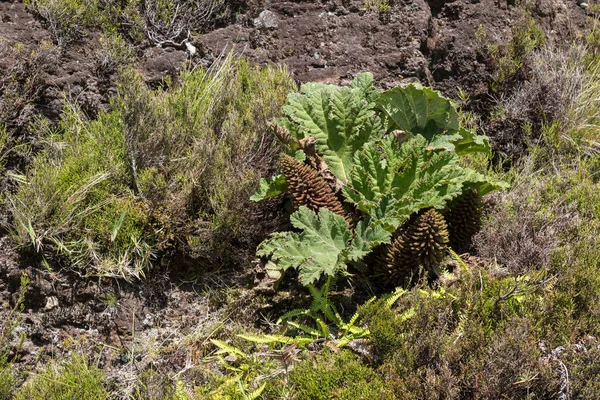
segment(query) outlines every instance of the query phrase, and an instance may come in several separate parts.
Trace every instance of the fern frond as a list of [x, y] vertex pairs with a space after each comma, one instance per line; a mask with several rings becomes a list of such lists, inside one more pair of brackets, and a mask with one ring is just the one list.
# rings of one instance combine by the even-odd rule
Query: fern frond
[[243, 351], [222, 341], [214, 339], [210, 339], [211, 343], [212, 343], [220, 349], [214, 353], [218, 355], [223, 354], [228, 354], [234, 356], [243, 357], [247, 357], [247, 356]]
[[386, 308], [387, 309], [391, 309], [391, 308], [398, 299], [408, 292], [405, 288], [398, 287], [394, 292], [387, 294], [383, 296], [384, 300], [383, 304]]
[[291, 321], [286, 322], [291, 326], [297, 329], [301, 330], [310, 335], [317, 337], [323, 337], [322, 332], [314, 328], [310, 327], [306, 325]]
[[302, 309], [294, 309], [292, 310], [287, 312], [278, 319], [276, 323], [278, 325], [294, 317], [301, 316], [306, 316], [309, 311], [310, 310]]
[[330, 336], [330, 330], [327, 324], [320, 318], [316, 318], [315, 321], [315, 322], [320, 329], [321, 333], [324, 338], [329, 338]]
[[244, 400], [255, 400], [259, 398], [266, 387], [267, 383], [266, 381], [265, 383], [257, 389], [244, 397]]

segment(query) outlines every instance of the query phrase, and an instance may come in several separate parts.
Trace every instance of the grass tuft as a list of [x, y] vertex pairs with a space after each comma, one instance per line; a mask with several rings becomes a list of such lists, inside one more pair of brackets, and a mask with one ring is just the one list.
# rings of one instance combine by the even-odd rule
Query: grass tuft
[[248, 200], [263, 171], [270, 168], [277, 150], [275, 140], [269, 135], [268, 121], [277, 115], [293, 84], [286, 71], [275, 67], [253, 67], [243, 61], [227, 57], [218, 66], [206, 71], [200, 68], [182, 73], [181, 80], [165, 91], [148, 89], [139, 74], [132, 70], [124, 70], [119, 85], [119, 96], [113, 101], [113, 111], [99, 114], [97, 120], [89, 120], [75, 105], [67, 104], [58, 128], [43, 133], [47, 143], [46, 149], [38, 154], [28, 169], [27, 178], [8, 199], [13, 219], [12, 229], [19, 244], [49, 259], [63, 258], [70, 266], [90, 274], [138, 278], [164, 252], [184, 249], [209, 265], [220, 265], [236, 258], [237, 249], [242, 251], [260, 239], [261, 219]]

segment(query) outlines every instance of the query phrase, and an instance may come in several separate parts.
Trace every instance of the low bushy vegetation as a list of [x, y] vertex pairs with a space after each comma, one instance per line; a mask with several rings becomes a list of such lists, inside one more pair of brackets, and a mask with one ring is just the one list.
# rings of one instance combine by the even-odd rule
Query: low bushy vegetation
[[294, 389], [294, 393], [298, 398], [311, 399], [355, 399], [359, 400], [376, 399], [393, 399], [397, 398], [391, 388], [386, 386], [380, 374], [366, 365], [356, 356], [348, 350], [342, 350], [335, 354], [325, 349], [322, 353], [298, 363], [290, 374], [289, 383]]
[[[50, 42], [43, 41], [33, 50], [26, 50], [24, 45], [18, 43], [10, 44], [0, 38], [0, 88], [0, 125], [4, 125], [10, 132], [22, 133], [33, 120], [34, 113], [34, 104], [39, 101], [47, 85], [46, 78], [47, 74], [55, 69], [59, 54], [59, 49]], [[17, 137], [12, 140], [20, 139]]]
[[84, 31], [85, 27], [90, 25], [94, 20], [93, 3], [91, 7], [88, 2], [79, 0], [26, 0], [25, 4], [32, 8], [47, 24], [47, 28], [52, 35], [57, 45], [63, 47], [67, 45], [71, 42], [80, 38]]
[[101, 369], [94, 365], [91, 365], [82, 355], [74, 355], [67, 359], [61, 362], [51, 362], [47, 364], [43, 371], [31, 376], [29, 380], [19, 389], [14, 398], [18, 400], [70, 399], [94, 400], [92, 399], [104, 400], [109, 398], [109, 393], [106, 387], [106, 379]]
[[542, 28], [538, 25], [528, 11], [524, 10], [514, 25], [511, 40], [505, 43], [501, 42], [489, 42], [485, 29], [481, 26], [477, 33], [477, 37], [480, 42], [481, 49], [490, 60], [494, 74], [494, 78], [491, 85], [493, 91], [505, 90], [524, 78], [528, 73], [527, 68], [528, 58], [534, 50], [541, 48], [546, 43], [546, 35]]
[[[348, 87], [307, 83], [298, 92], [286, 71], [276, 67], [256, 67], [228, 57], [210, 70], [194, 69], [160, 89], [150, 89], [134, 69], [121, 69], [118, 93], [110, 110], [92, 119], [69, 102], [57, 127], [42, 123], [44, 146], [24, 174], [11, 176], [17, 190], [4, 196], [12, 214], [12, 234], [21, 247], [42, 257], [47, 267], [65, 266], [86, 275], [142, 277], [150, 267], [193, 260], [195, 268], [247, 264], [253, 258], [281, 296], [246, 291], [244, 307], [269, 298], [276, 321], [253, 327], [236, 325], [233, 315], [248, 312], [234, 301], [223, 320], [166, 340], [160, 351], [131, 339], [130, 353], [150, 357], [127, 358], [133, 372], [125, 389], [112, 385], [97, 364], [75, 353], [26, 375], [15, 372], [14, 332], [27, 283], [23, 278], [21, 295], [0, 332], [0, 399], [108, 398], [173, 399], [500, 399], [600, 399], [600, 242], [600, 164], [598, 160], [598, 63], [594, 48], [580, 44], [567, 49], [544, 46], [544, 35], [529, 17], [518, 23], [511, 43], [487, 49], [497, 65], [493, 89], [504, 93], [486, 124], [505, 127], [505, 139], [494, 134], [492, 145], [455, 103], [434, 90], [413, 84], [384, 91], [377, 89], [371, 74], [359, 74]], [[97, 73], [109, 74], [130, 59], [127, 44], [118, 36], [105, 36], [114, 42], [97, 59]], [[182, 37], [159, 24], [179, 13], [171, 4], [154, 2], [152, 14], [158, 42]], [[274, 204], [275, 214], [294, 208], [288, 222], [264, 216]], [[494, 145], [496, 158], [511, 157], [502, 171], [491, 162]], [[224, 288], [217, 301], [242, 290]], [[0, 151], [11, 140], [0, 134]], [[155, 362], [157, 356], [171, 359], [164, 363]]]
[[260, 68], [227, 57], [219, 66], [207, 71], [200, 68], [182, 74], [180, 83], [175, 83], [166, 91], [149, 89], [134, 70], [123, 71], [118, 97], [113, 102], [113, 110], [90, 120], [75, 106], [67, 105], [58, 127], [45, 133], [47, 147], [36, 156], [15, 193], [7, 196], [13, 219], [12, 229], [18, 242], [49, 259], [63, 258], [68, 265], [85, 273], [128, 277], [141, 275], [164, 252], [183, 248], [212, 266], [233, 259], [232, 245], [250, 243], [260, 231], [260, 221], [251, 222], [254, 209], [248, 207], [248, 198], [262, 172], [268, 170], [277, 147], [273, 139], [268, 136], [268, 121], [276, 115], [293, 84], [284, 70], [272, 67]]
[[103, 0], [86, 1], [76, 0], [24, 0], [30, 10], [39, 16], [51, 34], [55, 43], [63, 48], [83, 38], [90, 28], [99, 28], [106, 34], [118, 35], [128, 42], [139, 43], [145, 40], [155, 45], [182, 47], [185, 40], [192, 40], [194, 34], [201, 32], [208, 27], [213, 27], [232, 18], [243, 5], [235, 2], [227, 2], [223, 0], [204, 0], [193, 2], [178, 0], [130, 0], [118, 2]]

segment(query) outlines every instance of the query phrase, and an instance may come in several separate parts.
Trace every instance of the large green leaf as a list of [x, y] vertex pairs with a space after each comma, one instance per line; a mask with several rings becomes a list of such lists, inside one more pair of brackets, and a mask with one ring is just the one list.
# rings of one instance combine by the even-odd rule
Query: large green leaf
[[488, 137], [483, 135], [476, 135], [473, 130], [462, 128], [452, 134], [441, 134], [433, 136], [430, 143], [430, 146], [437, 149], [443, 149], [455, 152], [457, 155], [462, 156], [474, 153], [485, 153], [491, 156], [491, 146]]
[[386, 139], [376, 144], [369, 144], [355, 156], [356, 167], [351, 176], [348, 186], [343, 189], [346, 199], [356, 204], [359, 209], [367, 214], [375, 221], [379, 221], [389, 230], [394, 230], [413, 213], [423, 208], [443, 208], [448, 201], [458, 196], [462, 193], [464, 183], [471, 180], [476, 182], [481, 179], [475, 172], [461, 167], [458, 162], [458, 157], [454, 152], [446, 151], [432, 150], [425, 138], [420, 135], [401, 143], [393, 139]]
[[351, 262], [359, 262], [370, 253], [372, 249], [381, 244], [389, 243], [391, 239], [391, 232], [387, 231], [383, 225], [379, 223], [371, 223], [371, 219], [369, 219], [360, 222], [355, 229], [355, 236], [350, 246], [346, 255], [347, 260]]
[[302, 85], [300, 93], [293, 93], [288, 96], [288, 103], [284, 108], [285, 118], [280, 121], [298, 140], [307, 137], [314, 137], [317, 141], [317, 150], [333, 174], [343, 183], [347, 182], [348, 177], [353, 165], [355, 152], [359, 150], [369, 140], [382, 135], [384, 131], [378, 119], [374, 114], [374, 103], [368, 100], [373, 97], [372, 76], [361, 74], [353, 82], [351, 86], [343, 87], [313, 83], [309, 83]]
[[[359, 268], [364, 265], [363, 259], [377, 246], [389, 242], [394, 231], [420, 209], [432, 208], [443, 209], [452, 200], [468, 190], [477, 189], [481, 195], [508, 186], [460, 165], [459, 156], [477, 152], [490, 153], [489, 139], [461, 126], [455, 104], [432, 89], [416, 85], [380, 92], [373, 87], [373, 77], [369, 74], [361, 74], [347, 87], [311, 83], [303, 85], [300, 93], [290, 95], [279, 124], [287, 129], [298, 145], [286, 150], [301, 156], [302, 139], [309, 137], [316, 138], [316, 151], [332, 172], [343, 184], [342, 191], [346, 201], [353, 203], [362, 213], [362, 219], [351, 232], [344, 218], [326, 209], [319, 210], [318, 214], [302, 206], [290, 220], [297, 231], [274, 234], [259, 246], [257, 255], [271, 257], [267, 269], [279, 275], [290, 267], [298, 270], [300, 281], [309, 286], [323, 276], [333, 276], [343, 271], [349, 263]], [[255, 198], [264, 198], [280, 192], [285, 182], [280, 177], [270, 181], [263, 181]], [[398, 134], [395, 129], [409, 132]]]
[[299, 233], [293, 232], [276, 233], [259, 245], [257, 253], [260, 256], [270, 256], [280, 270], [284, 271], [289, 268], [297, 268], [299, 272], [299, 278], [304, 285], [312, 284], [323, 275], [334, 276], [338, 268], [344, 266], [343, 253], [352, 237], [352, 233], [343, 217], [337, 215], [326, 209], [320, 209], [318, 215], [306, 207], [301, 208], [291, 216], [291, 223], [296, 228], [303, 231]]
[[397, 128], [415, 134], [420, 134], [429, 139], [435, 135], [447, 132], [454, 132], [459, 129], [457, 109], [452, 102], [433, 89], [417, 84], [411, 84], [406, 87], [397, 87], [382, 93], [377, 102], [377, 107], [389, 118], [394, 122]]
[[477, 152], [490, 153], [491, 149], [488, 138], [481, 135], [476, 135], [474, 131], [459, 126], [459, 116], [455, 103], [431, 88], [424, 87], [419, 84], [412, 84], [404, 88], [398, 87], [384, 92], [378, 97], [377, 106], [387, 120], [390, 129], [400, 129], [415, 134], [420, 134], [427, 139], [432, 147], [452, 151], [459, 155], [464, 155]]
[[268, 198], [276, 196], [286, 191], [286, 180], [284, 175], [278, 175], [271, 178], [261, 178], [258, 189], [249, 199], [257, 202]]

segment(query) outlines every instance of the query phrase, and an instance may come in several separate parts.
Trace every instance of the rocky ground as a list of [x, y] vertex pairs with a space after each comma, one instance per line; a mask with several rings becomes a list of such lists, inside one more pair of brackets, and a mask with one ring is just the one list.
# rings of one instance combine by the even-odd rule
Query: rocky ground
[[[298, 82], [348, 83], [360, 71], [371, 71], [382, 88], [414, 81], [433, 86], [456, 98], [459, 86], [474, 99], [490, 99], [490, 66], [482, 52], [477, 33], [483, 27], [490, 42], [509, 41], [512, 27], [527, 8], [551, 40], [575, 37], [585, 28], [586, 9], [576, 0], [535, 0], [518, 7], [513, 1], [500, 0], [414, 1], [392, 0], [385, 11], [356, 0], [312, 1], [253, 1], [231, 23], [192, 38], [198, 53], [191, 55], [184, 46], [157, 47], [148, 43], [136, 48], [136, 66], [151, 84], [158, 85], [165, 76], [176, 76], [186, 61], [207, 66], [220, 55], [232, 49], [257, 63], [275, 62], [285, 64]], [[45, 270], [38, 259], [15, 252], [6, 231], [0, 239], [0, 302], [14, 304], [18, 295], [20, 276], [25, 272], [31, 279], [25, 298], [25, 309], [13, 340], [18, 343], [21, 333], [25, 334], [18, 366], [26, 369], [71, 347], [92, 348], [101, 353], [109, 375], [122, 381], [128, 379], [127, 369], [135, 367], [128, 359], [143, 353], [144, 346], [166, 348], [164, 361], [185, 368], [190, 349], [180, 353], [180, 341], [193, 332], [206, 332], [234, 318], [254, 319], [259, 314], [243, 315], [249, 302], [267, 315], [272, 301], [257, 284], [263, 277], [254, 265], [218, 275], [202, 276], [190, 281], [180, 279], [174, 267], [152, 272], [143, 283], [98, 279], [84, 279], [58, 271]], [[43, 76], [33, 96], [33, 104], [18, 108], [9, 128], [16, 132], [25, 132], [34, 115], [39, 112], [56, 121], [62, 107], [63, 93], [93, 114], [109, 107], [108, 99], [115, 91], [115, 75], [103, 76], [95, 70], [99, 34], [92, 32], [51, 57], [39, 73]], [[38, 51], [42, 40], [53, 40], [47, 28], [19, 2], [1, 1], [0, 6], [0, 41], [11, 44], [21, 42], [27, 52]], [[0, 59], [0, 71], [7, 71], [14, 59]], [[141, 368], [153, 359], [138, 359], [135, 368]], [[239, 290], [230, 290], [233, 281]]]

